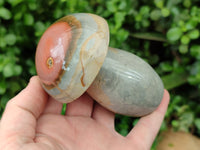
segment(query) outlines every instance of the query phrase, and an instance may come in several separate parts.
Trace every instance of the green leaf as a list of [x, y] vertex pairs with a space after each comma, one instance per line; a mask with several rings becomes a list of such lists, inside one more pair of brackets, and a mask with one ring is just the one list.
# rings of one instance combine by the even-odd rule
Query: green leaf
[[65, 115], [67, 104], [65, 102], [62, 107], [61, 115]]
[[76, 1], [78, 0], [69, 0], [71, 1], [68, 0], [67, 3], [68, 7], [69, 5], [70, 12], [74, 12], [75, 10], [75, 8], [78, 2]]
[[187, 35], [183, 35], [181, 38], [181, 43], [185, 45], [189, 44], [190, 40], [190, 39]]
[[191, 63], [191, 67], [190, 74], [193, 75], [198, 75], [199, 74], [200, 76], [200, 62], [198, 61], [196, 62], [192, 64]]
[[149, 15], [150, 10], [149, 6], [142, 6], [140, 9], [139, 13], [144, 16], [145, 15]]
[[32, 3], [28, 3], [29, 9], [32, 10], [36, 10], [37, 8], [37, 3], [35, 2], [30, 2]]
[[120, 43], [125, 41], [128, 37], [129, 34], [128, 31], [124, 30], [125, 29], [120, 29], [117, 34], [117, 39]]
[[137, 122], [138, 124], [139, 119], [134, 119], [132, 123], [133, 126], [136, 126]]
[[124, 10], [127, 6], [127, 2], [125, 1], [120, 1], [119, 7], [117, 7], [121, 10]]
[[4, 95], [4, 97], [3, 95], [0, 102], [0, 106], [3, 108], [5, 108], [6, 105], [9, 99], [10, 99], [8, 95]]
[[176, 128], [179, 126], [179, 122], [176, 120], [172, 120], [172, 125], [175, 129]]
[[186, 25], [185, 25], [188, 30], [195, 29], [198, 24], [198, 19], [194, 17], [192, 17], [187, 23], [186, 21]]
[[4, 68], [7, 63], [9, 58], [5, 57], [6, 56], [2, 54], [1, 56], [0, 54], [0, 72], [2, 72]]
[[21, 19], [23, 15], [23, 13], [21, 12], [17, 12], [16, 14], [15, 12], [14, 19], [17, 20], [21, 20]]
[[8, 64], [4, 67], [3, 72], [4, 77], [8, 78], [9, 77], [10, 77], [14, 75], [14, 65], [10, 63]]
[[8, 0], [8, 1], [13, 7], [17, 5], [22, 2], [24, 1], [22, 0]]
[[135, 20], [138, 22], [142, 21], [143, 17], [141, 14], [137, 14], [135, 17]]
[[43, 23], [39, 21], [37, 22], [36, 22], [34, 26], [35, 30], [35, 35], [37, 36], [41, 36], [45, 30], [46, 28], [44, 24], [45, 23]]
[[179, 52], [183, 54], [186, 54], [188, 51], [188, 45], [182, 44], [179, 46]]
[[116, 3], [115, 3], [112, 1], [107, 1], [106, 4], [107, 8], [110, 12], [114, 12], [113, 13], [117, 11], [117, 7]]
[[161, 11], [163, 17], [168, 17], [170, 14], [170, 10], [166, 8], [162, 8]]
[[14, 73], [16, 76], [21, 74], [22, 72], [22, 67], [19, 65], [15, 65], [14, 68]]
[[162, 0], [154, 0], [154, 2], [157, 8], [158, 7], [159, 8], [163, 8], [164, 4], [164, 1]]
[[0, 46], [1, 48], [5, 48], [7, 44], [7, 43], [3, 37], [0, 37], [1, 38], [0, 42]]
[[197, 76], [193, 75], [191, 76], [189, 76], [188, 79], [189, 84], [194, 85], [198, 85], [200, 82], [200, 78], [197, 74]]
[[187, 34], [190, 39], [198, 39], [200, 34], [198, 29], [195, 29], [189, 32], [187, 33], [189, 34]]
[[16, 34], [9, 33], [11, 34], [7, 34], [5, 37], [5, 40], [8, 46], [9, 45], [14, 45], [15, 44], [17, 39], [15, 35]]
[[159, 20], [162, 15], [161, 16], [161, 11], [159, 9], [155, 9], [150, 13], [150, 17], [151, 19], [156, 21]]
[[114, 14], [115, 24], [115, 28], [117, 29], [121, 27], [123, 22], [125, 18], [126, 13], [122, 12], [118, 12]]
[[187, 131], [189, 131], [189, 127], [193, 124], [194, 119], [194, 115], [193, 112], [184, 112], [180, 117], [180, 122], [179, 120], [180, 125], [179, 129], [183, 131], [189, 132]]
[[143, 19], [142, 22], [142, 26], [146, 28], [147, 27], [150, 25], [150, 21], [146, 19]]
[[24, 24], [29, 26], [33, 25], [34, 21], [34, 17], [30, 14], [25, 14], [24, 17]]
[[196, 118], [198, 119], [195, 119], [194, 123], [198, 130], [200, 131], [200, 118]]
[[190, 11], [191, 16], [197, 16], [199, 13], [199, 8], [197, 6], [193, 6], [191, 9], [191, 13]]
[[[177, 7], [171, 7], [167, 6], [167, 8], [169, 8], [171, 12], [171, 14], [173, 14], [175, 16], [179, 16], [180, 14], [181, 13], [179, 8]], [[174, 1], [175, 0], [173, 0], [173, 1]]]
[[3, 80], [1, 80], [0, 83], [0, 95], [3, 95], [6, 91], [6, 82]]
[[28, 69], [30, 74], [33, 75], [37, 74], [36, 73], [36, 70], [34, 62], [33, 63], [32, 59], [27, 59], [26, 61], [26, 65], [27, 65], [29, 69]]
[[165, 72], [170, 72], [174, 69], [173, 68], [171, 64], [167, 62], [164, 62], [160, 64], [161, 69]]
[[184, 0], [183, 5], [187, 8], [189, 8], [191, 5], [191, 0]]
[[0, 26], [0, 37], [1, 35], [4, 36], [5, 35], [7, 31], [5, 26]]
[[167, 41], [164, 35], [159, 33], [152, 33], [154, 32], [150, 33], [152, 32], [145, 33], [147, 32], [143, 33], [142, 32], [138, 33], [135, 33], [131, 34], [132, 37], [140, 39], [150, 40], [154, 41], [167, 42]]
[[7, 20], [11, 19], [12, 15], [11, 13], [7, 8], [1, 7], [0, 10], [0, 18], [4, 18], [3, 19]]
[[170, 29], [169, 29], [167, 33], [167, 39], [170, 41], [175, 41], [179, 40], [182, 35], [183, 34], [181, 29], [177, 27], [175, 27]]
[[3, 6], [4, 2], [4, 0], [0, 0], [0, 6]]
[[190, 49], [190, 54], [193, 56], [197, 58], [200, 58], [200, 45], [192, 45]]
[[189, 74], [186, 70], [185, 72], [179, 73], [172, 73], [168, 75], [161, 77], [162, 80], [164, 84], [164, 87], [169, 90], [180, 86], [186, 83], [187, 81], [187, 77], [188, 79]]
[[10, 85], [10, 87], [13, 87], [11, 89], [12, 93], [15, 93], [21, 90], [21, 86], [19, 82], [18, 84], [18, 81], [12, 81]]
[[54, 12], [54, 18], [56, 18], [56, 19], [61, 17], [63, 15], [63, 11], [60, 9], [56, 9]]

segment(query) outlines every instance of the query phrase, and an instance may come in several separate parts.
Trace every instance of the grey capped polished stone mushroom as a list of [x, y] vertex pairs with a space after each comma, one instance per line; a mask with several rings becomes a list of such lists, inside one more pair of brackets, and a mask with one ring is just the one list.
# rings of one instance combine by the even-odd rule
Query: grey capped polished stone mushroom
[[38, 44], [36, 54], [36, 69], [43, 86], [47, 93], [62, 103], [68, 103], [80, 97], [85, 91], [102, 106], [116, 113], [131, 116], [142, 116], [150, 113], [155, 110], [162, 100], [164, 89], [163, 84], [160, 78], [150, 65], [135, 55], [119, 49], [108, 47], [109, 41], [109, 31], [107, 23], [104, 19], [96, 15], [85, 13], [77, 13], [62, 18], [53, 24], [45, 31]]

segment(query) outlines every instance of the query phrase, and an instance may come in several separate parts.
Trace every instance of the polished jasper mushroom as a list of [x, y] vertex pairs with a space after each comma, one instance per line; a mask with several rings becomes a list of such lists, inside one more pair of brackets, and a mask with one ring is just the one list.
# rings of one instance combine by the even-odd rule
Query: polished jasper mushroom
[[117, 49], [108, 47], [109, 41], [109, 31], [107, 23], [104, 19], [96, 15], [84, 13], [77, 13], [62, 18], [50, 26], [45, 32], [39, 41], [36, 53], [36, 69], [43, 86], [47, 93], [62, 103], [68, 103], [80, 97], [85, 91], [102, 106], [116, 113], [132, 116], [142, 116], [150, 113], [155, 110], [160, 103], [164, 92], [163, 83], [155, 71], [144, 61], [140, 58], [130, 53]]

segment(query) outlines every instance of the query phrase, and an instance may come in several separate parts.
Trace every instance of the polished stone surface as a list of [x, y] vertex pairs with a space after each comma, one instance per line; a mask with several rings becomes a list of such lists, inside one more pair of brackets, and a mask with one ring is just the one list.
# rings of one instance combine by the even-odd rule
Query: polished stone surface
[[109, 48], [107, 56], [101, 69], [98, 75], [93, 83], [87, 91], [95, 100], [108, 109], [114, 112], [125, 115], [134, 116], [142, 116], [150, 113], [157, 108], [161, 101], [163, 96], [164, 91], [163, 84], [160, 78], [150, 65], [137, 56], [128, 52], [119, 49]]
[[[64, 103], [73, 101], [82, 95], [88, 88], [91, 84], [98, 73], [103, 63], [107, 53], [109, 40], [109, 31], [107, 22], [103, 18], [96, 15], [85, 13], [77, 13], [62, 18], [49, 27], [42, 37], [38, 45], [36, 53], [36, 64], [37, 72], [43, 84], [43, 86], [47, 93], [49, 94], [57, 100]], [[52, 30], [60, 30], [60, 23], [64, 23], [71, 28], [63, 30], [63, 33], [57, 35], [58, 31], [51, 35]], [[48, 46], [50, 42], [46, 43], [44, 39], [49, 42], [49, 39], [58, 39], [53, 48]], [[59, 60], [59, 64], [56, 64], [57, 60]], [[59, 56], [63, 59], [58, 59]], [[44, 75], [47, 75], [45, 80]], [[62, 39], [66, 40], [64, 43]], [[54, 36], [58, 37], [59, 38], [54, 38]], [[62, 53], [64, 47], [64, 53]], [[41, 55], [44, 53], [44, 56]], [[53, 65], [52, 62], [55, 62]], [[48, 34], [48, 36], [45, 35]]]
[[102, 18], [96, 15], [84, 13], [77, 13], [62, 18], [49, 27], [42, 37], [38, 45], [36, 53], [36, 68], [44, 89], [45, 89], [47, 93], [60, 102], [64, 103], [68, 103], [80, 97], [86, 90], [91, 97], [103, 106], [116, 113], [132, 116], [142, 116], [150, 113], [157, 108], [161, 101], [164, 91], [163, 83], [153, 68], [140, 58], [123, 50], [112, 48], [108, 48], [109, 38], [109, 31], [107, 22]]

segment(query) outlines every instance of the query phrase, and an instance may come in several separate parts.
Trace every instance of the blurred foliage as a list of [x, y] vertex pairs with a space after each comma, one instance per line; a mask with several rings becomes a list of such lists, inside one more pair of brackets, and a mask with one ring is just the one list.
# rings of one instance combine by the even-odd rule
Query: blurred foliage
[[[156, 72], [162, 77], [165, 87], [171, 92], [171, 102], [164, 122], [161, 130], [165, 130], [168, 127], [173, 127], [174, 130], [181, 130], [191, 132], [196, 135], [200, 136], [200, 106], [198, 105], [200, 101], [200, 42], [199, 44], [200, 36], [200, 0], [106, 0], [41, 0], [0, 0], [0, 92], [0, 114], [2, 113], [6, 104], [9, 99], [18, 93], [21, 89], [25, 87], [30, 77], [36, 74], [34, 60], [36, 46], [45, 29], [56, 20], [71, 13], [82, 12], [87, 12], [96, 14], [105, 18], [108, 22], [110, 30], [110, 46], [127, 50], [141, 57], [155, 68]], [[117, 115], [116, 120], [116, 130], [123, 135], [126, 135], [138, 119]]]

